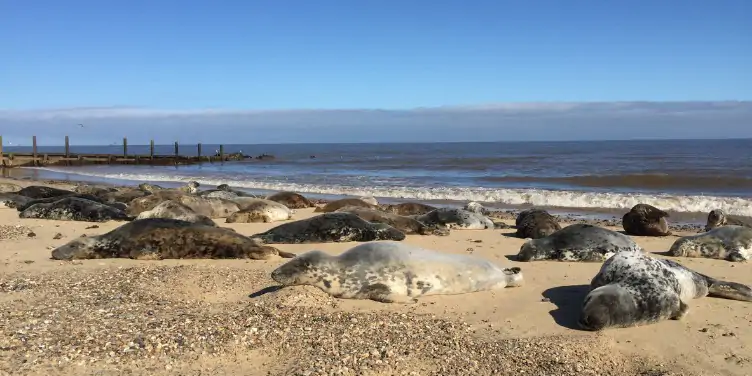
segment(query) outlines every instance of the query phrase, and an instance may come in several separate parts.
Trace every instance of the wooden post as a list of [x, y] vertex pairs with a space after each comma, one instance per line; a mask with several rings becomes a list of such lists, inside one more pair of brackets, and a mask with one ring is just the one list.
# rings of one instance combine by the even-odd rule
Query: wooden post
[[65, 153], [66, 163], [65, 161], [66, 166], [69, 166], [70, 164], [70, 160], [67, 159], [71, 156], [69, 156], [69, 136], [66, 135], [65, 138]]
[[[201, 162], [202, 149], [202, 145], [203, 144], [199, 143], [197, 145], [197, 150], [198, 162]], [[0, 155], [2, 150], [0, 145]], [[0, 140], [1, 142], [1, 137]]]
[[150, 158], [153, 159], [154, 155], [154, 139], [150, 140]]
[[179, 153], [179, 148], [177, 140], [174, 144], [174, 153], [176, 158], [178, 157]]
[[219, 153], [220, 161], [223, 162], [224, 162], [224, 149], [223, 145], [220, 145], [219, 148]]
[[127, 138], [124, 137], [123, 140], [123, 157], [126, 158], [127, 158]]
[[37, 166], [37, 140], [36, 136], [33, 136], [33, 166]]
[[3, 144], [2, 135], [0, 135], [0, 164], [1, 166], [3, 161], [2, 158], [4, 157], [3, 150]]

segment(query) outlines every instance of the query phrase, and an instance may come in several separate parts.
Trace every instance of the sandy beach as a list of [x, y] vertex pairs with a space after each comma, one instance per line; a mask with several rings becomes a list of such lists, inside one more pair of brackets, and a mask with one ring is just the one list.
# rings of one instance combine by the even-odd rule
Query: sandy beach
[[[441, 252], [478, 255], [500, 265], [522, 267], [525, 283], [523, 287], [461, 295], [427, 297], [412, 305], [378, 303], [373, 301], [335, 299], [313, 287], [297, 287], [275, 290], [269, 272], [287, 260], [184, 260], [142, 261], [115, 259], [65, 262], [50, 260], [50, 250], [79, 236], [100, 234], [120, 226], [123, 222], [98, 223], [19, 219], [16, 209], [1, 208], [0, 221], [0, 374], [17, 375], [177, 375], [355, 375], [749, 375], [752, 371], [746, 346], [752, 338], [752, 304], [706, 297], [694, 301], [686, 318], [640, 327], [592, 333], [578, 330], [575, 323], [586, 289], [601, 263], [549, 262], [520, 263], [509, 259], [525, 241], [511, 236], [514, 230], [454, 230], [446, 237], [410, 235], [403, 241]], [[696, 271], [721, 279], [752, 284], [749, 265], [718, 260], [675, 259]], [[298, 245], [275, 245], [281, 250], [298, 253], [316, 248], [335, 255], [359, 243], [329, 243]], [[665, 252], [677, 236], [633, 238], [649, 253]], [[216, 218], [217, 223], [249, 236], [273, 227], [280, 223], [230, 224]], [[313, 216], [312, 208], [297, 211], [295, 220]], [[0, 180], [21, 185], [40, 184], [29, 180]]]

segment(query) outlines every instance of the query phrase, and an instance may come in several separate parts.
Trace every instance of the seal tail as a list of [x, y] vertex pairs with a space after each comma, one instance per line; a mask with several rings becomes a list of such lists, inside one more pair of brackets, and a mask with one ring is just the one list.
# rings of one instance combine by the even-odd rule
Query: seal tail
[[728, 299], [742, 301], [752, 302], [752, 289], [750, 286], [735, 282], [722, 281], [706, 276], [708, 283], [708, 296]]
[[282, 250], [278, 251], [279, 256], [283, 258], [293, 258], [297, 256], [297, 254], [289, 252], [281, 251]]

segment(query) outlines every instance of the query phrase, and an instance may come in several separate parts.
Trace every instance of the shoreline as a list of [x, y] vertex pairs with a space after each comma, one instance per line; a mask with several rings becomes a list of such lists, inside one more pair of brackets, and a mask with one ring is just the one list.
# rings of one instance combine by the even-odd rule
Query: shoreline
[[[164, 181], [152, 182], [145, 180], [138, 180], [116, 179], [85, 175], [73, 172], [69, 174], [32, 168], [21, 168], [17, 169], [2, 169], [2, 177], [9, 179], [38, 181], [61, 185], [82, 183], [112, 186], [136, 186], [141, 183], [148, 182], [170, 188], [176, 188], [184, 185], [186, 181]], [[580, 208], [549, 206], [535, 206], [547, 210], [564, 224], [585, 223], [602, 226], [621, 226], [621, 217], [630, 209], [600, 208]], [[682, 212], [668, 211], [671, 216], [669, 220], [669, 228], [673, 231], [698, 231], [703, 230], [708, 213]], [[533, 207], [533, 205], [513, 205], [478, 201], [488, 209], [492, 211], [495, 218], [514, 220], [520, 211]], [[468, 201], [411, 199], [375, 196], [380, 203], [391, 204], [406, 202], [417, 202], [440, 207], [461, 207]], [[307, 197], [325, 202], [355, 195], [339, 194], [326, 194], [313, 192], [297, 191]], [[265, 195], [277, 192], [279, 190], [255, 189], [233, 186], [234, 189], [257, 195]]]

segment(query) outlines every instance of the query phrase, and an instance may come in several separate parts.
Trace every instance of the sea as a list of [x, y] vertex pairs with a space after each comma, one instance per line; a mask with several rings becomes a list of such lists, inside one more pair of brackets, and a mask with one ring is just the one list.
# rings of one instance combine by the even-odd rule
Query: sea
[[[752, 139], [726, 140], [659, 140], [548, 142], [418, 143], [352, 144], [288, 144], [224, 145], [225, 153], [241, 152], [251, 156], [270, 154], [276, 157], [272, 160], [250, 160], [183, 166], [103, 165], [63, 167], [23, 168], [25, 173], [41, 179], [64, 179], [132, 185], [145, 181], [172, 187], [194, 179], [207, 189], [223, 183], [254, 193], [290, 190], [321, 198], [335, 198], [343, 196], [373, 196], [387, 202], [417, 201], [449, 206], [478, 201], [489, 207], [503, 209], [520, 209], [534, 206], [547, 208], [553, 212], [577, 216], [608, 218], [619, 217], [637, 203], [649, 204], [670, 212], [673, 220], [688, 223], [704, 223], [709, 210], [722, 209], [731, 214], [752, 216]], [[122, 146], [73, 146], [70, 152], [122, 154]], [[129, 145], [128, 153], [148, 155], [148, 145]], [[174, 145], [156, 145], [156, 154], [174, 154]], [[180, 145], [180, 154], [196, 155], [196, 145]], [[62, 146], [39, 147], [39, 152], [62, 152]], [[203, 144], [204, 154], [213, 153], [220, 146]], [[29, 148], [6, 147], [6, 152], [21, 151]]]

